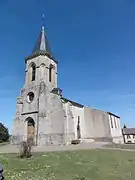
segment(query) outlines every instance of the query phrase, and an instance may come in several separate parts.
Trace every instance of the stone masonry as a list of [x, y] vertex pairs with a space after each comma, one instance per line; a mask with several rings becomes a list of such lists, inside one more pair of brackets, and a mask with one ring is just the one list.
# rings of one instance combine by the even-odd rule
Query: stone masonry
[[[35, 145], [66, 145], [71, 143], [71, 141], [79, 138], [82, 139], [87, 139], [91, 138], [94, 139], [103, 140], [101, 139], [112, 141], [122, 142], [122, 136], [120, 122], [120, 118], [111, 113], [111, 116], [106, 112], [99, 110], [94, 109], [75, 102], [67, 99], [62, 96], [62, 90], [57, 87], [57, 68], [58, 62], [53, 56], [49, 46], [44, 28], [43, 25], [41, 32], [34, 48], [30, 56], [26, 57], [25, 61], [26, 65], [26, 70], [25, 83], [24, 87], [20, 90], [20, 95], [17, 99], [16, 112], [15, 117], [13, 122], [12, 139], [12, 144], [17, 144], [22, 141], [26, 141], [31, 138]], [[110, 122], [114, 123], [116, 120], [118, 125], [114, 127]]]

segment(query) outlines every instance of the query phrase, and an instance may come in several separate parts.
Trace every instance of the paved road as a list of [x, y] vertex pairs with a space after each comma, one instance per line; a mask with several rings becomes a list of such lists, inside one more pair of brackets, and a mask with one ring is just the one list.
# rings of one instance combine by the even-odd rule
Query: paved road
[[[60, 146], [37, 146], [33, 147], [32, 152], [43, 152], [60, 151], [81, 150], [96, 149], [100, 149], [113, 150], [130, 151], [135, 151], [135, 149], [127, 149], [115, 148], [111, 148], [105, 147], [103, 146], [109, 143], [101, 142], [91, 142], [89, 143], [84, 143], [76, 145]], [[19, 146], [12, 145], [8, 144], [9, 145], [1, 146], [0, 147], [0, 153], [18, 153], [19, 151]]]

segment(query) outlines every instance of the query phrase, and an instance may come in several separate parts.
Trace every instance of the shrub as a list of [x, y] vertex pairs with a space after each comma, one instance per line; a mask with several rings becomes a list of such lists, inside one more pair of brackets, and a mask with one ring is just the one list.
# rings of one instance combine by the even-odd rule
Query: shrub
[[73, 140], [72, 139], [71, 144], [74, 144], [75, 145], [80, 143], [80, 140], [78, 138], [77, 140]]
[[9, 140], [9, 135], [8, 128], [6, 128], [1, 122], [0, 124], [0, 142], [5, 142]]
[[30, 140], [26, 141], [22, 141], [20, 144], [20, 150], [19, 154], [20, 152], [19, 156], [22, 158], [27, 158], [31, 157], [32, 153], [31, 155], [32, 145], [32, 144]]

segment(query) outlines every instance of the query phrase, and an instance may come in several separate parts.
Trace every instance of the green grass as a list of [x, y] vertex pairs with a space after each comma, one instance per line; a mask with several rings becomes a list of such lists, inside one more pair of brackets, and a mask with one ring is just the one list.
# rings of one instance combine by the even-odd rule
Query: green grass
[[100, 150], [86, 150], [84, 151], [65, 152], [45, 153], [35, 153], [32, 158], [28, 159], [20, 159], [14, 154], [0, 154], [0, 162], [3, 163], [4, 169], [4, 175], [6, 180], [64, 180], [120, 180], [135, 180], [135, 153], [133, 152], [116, 151]]

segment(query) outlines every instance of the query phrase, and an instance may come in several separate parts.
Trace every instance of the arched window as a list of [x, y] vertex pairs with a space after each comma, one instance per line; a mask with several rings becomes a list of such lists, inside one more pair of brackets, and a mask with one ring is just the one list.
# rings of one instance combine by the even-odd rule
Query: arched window
[[45, 71], [46, 67], [45, 69], [45, 64], [42, 63], [40, 66], [40, 78], [45, 78]]
[[117, 121], [115, 117], [114, 118], [115, 128], [117, 128], [117, 126], [116, 121]]
[[113, 128], [113, 122], [111, 114], [110, 116], [111, 128]]
[[35, 64], [32, 64], [31, 69], [32, 67], [32, 81], [35, 81], [36, 73], [36, 68]]
[[50, 64], [49, 71], [49, 82], [53, 81], [52, 80], [52, 70], [53, 66], [51, 65]]

